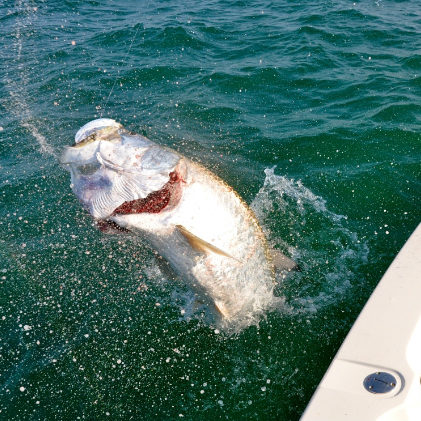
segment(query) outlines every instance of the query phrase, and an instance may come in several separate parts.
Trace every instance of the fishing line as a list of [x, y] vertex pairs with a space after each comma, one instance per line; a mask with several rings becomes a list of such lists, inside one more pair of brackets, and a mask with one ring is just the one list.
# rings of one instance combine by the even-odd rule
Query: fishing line
[[[101, 111], [100, 116], [102, 117], [105, 110], [108, 104], [110, 98], [117, 82], [118, 78], [120, 74], [120, 69], [118, 69], [117, 76], [113, 84], [106, 101]], [[134, 35], [131, 41], [129, 48], [124, 57], [120, 62], [121, 64], [125, 62], [130, 52], [134, 42], [137, 36], [139, 29], [141, 25], [139, 23], [138, 26]]]
[[[22, 56], [24, 44], [23, 43], [25, 37], [23, 30], [26, 25], [32, 26], [32, 18], [36, 10], [30, 6], [27, 0], [18, 0], [16, 4], [16, 9], [18, 14], [15, 26], [15, 38], [14, 47], [16, 51], [16, 59], [15, 59], [17, 74], [20, 78], [6, 76], [4, 80], [10, 99], [10, 104], [5, 105], [25, 129], [27, 129], [36, 140], [39, 146], [41, 153], [50, 155], [56, 158], [58, 157], [54, 149], [49, 143], [47, 139], [40, 131], [35, 122], [35, 117], [26, 99], [28, 96], [27, 86], [29, 85], [29, 76]], [[131, 40], [129, 47], [124, 57], [121, 62], [121, 64], [125, 62], [130, 52], [137, 37], [141, 25], [139, 23]], [[106, 101], [101, 113], [102, 116], [116, 85], [118, 77], [118, 75], [109, 93]], [[117, 73], [120, 74], [120, 68]]]
[[24, 30], [25, 26], [32, 26], [32, 17], [36, 10], [29, 5], [27, 1], [19, 0], [16, 5], [17, 14], [14, 37], [15, 39], [13, 46], [16, 50], [16, 57], [15, 61], [16, 67], [13, 78], [9, 78], [8, 72], [4, 79], [7, 91], [9, 92], [10, 101], [4, 105], [20, 123], [22, 127], [28, 130], [36, 140], [39, 145], [41, 153], [51, 155], [57, 158], [55, 151], [48, 142], [45, 136], [42, 135], [33, 121], [35, 118], [26, 100], [29, 95], [27, 89], [29, 82], [29, 76], [26, 67], [26, 62], [22, 59], [23, 43], [25, 35]]

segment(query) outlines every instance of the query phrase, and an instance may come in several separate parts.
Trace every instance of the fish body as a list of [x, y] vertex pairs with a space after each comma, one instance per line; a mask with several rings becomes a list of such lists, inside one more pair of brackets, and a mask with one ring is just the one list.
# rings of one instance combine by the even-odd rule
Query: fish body
[[109, 222], [121, 228], [142, 236], [162, 257], [166, 259], [177, 274], [197, 293], [198, 299], [216, 310], [217, 317], [223, 325], [247, 324], [257, 318], [273, 303], [274, 268], [264, 235], [252, 211], [231, 187], [207, 169], [172, 150], [161, 146], [138, 134], [131, 134], [112, 119], [99, 119], [89, 123], [80, 129], [76, 136], [76, 143], [64, 152], [62, 162], [70, 169], [73, 190], [83, 205], [96, 220]]

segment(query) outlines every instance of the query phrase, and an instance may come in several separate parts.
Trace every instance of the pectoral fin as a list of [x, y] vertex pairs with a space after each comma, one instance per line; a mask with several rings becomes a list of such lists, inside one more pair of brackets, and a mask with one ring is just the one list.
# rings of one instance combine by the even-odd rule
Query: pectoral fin
[[272, 260], [276, 270], [279, 271], [299, 271], [301, 270], [297, 263], [288, 257], [278, 250], [272, 250]]
[[182, 225], [177, 225], [176, 227], [181, 234], [183, 235], [190, 245], [195, 251], [200, 252], [206, 254], [212, 253], [237, 260], [229, 254], [220, 249], [215, 246], [196, 236], [189, 231]]
[[224, 318], [229, 319], [230, 317], [229, 311], [226, 308], [224, 304], [220, 301], [216, 300], [214, 303], [216, 309], [220, 315]]

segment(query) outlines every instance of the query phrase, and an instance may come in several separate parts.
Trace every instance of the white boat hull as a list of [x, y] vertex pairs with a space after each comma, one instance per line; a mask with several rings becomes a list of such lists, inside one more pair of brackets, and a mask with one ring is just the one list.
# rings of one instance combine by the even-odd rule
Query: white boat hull
[[347, 420], [364, 421], [421, 420], [421, 386], [420, 382], [421, 370], [421, 223], [411, 236], [386, 272], [360, 314], [319, 385], [300, 421], [338, 421]]

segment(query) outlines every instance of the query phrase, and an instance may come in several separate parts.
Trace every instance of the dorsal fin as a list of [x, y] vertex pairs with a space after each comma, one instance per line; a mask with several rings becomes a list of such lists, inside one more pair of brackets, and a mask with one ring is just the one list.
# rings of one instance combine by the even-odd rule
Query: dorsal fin
[[278, 250], [273, 249], [272, 251], [271, 249], [272, 261], [273, 263], [275, 268], [278, 272], [285, 271], [301, 271], [301, 270], [298, 264]]
[[184, 236], [192, 248], [197, 251], [206, 254], [213, 253], [236, 260], [234, 257], [222, 250], [200, 238], [188, 231], [184, 226], [180, 225], [176, 225], [176, 227], [180, 233]]
[[224, 318], [229, 319], [230, 317], [229, 311], [226, 308], [222, 301], [216, 300], [215, 299], [214, 305], [219, 314]]

